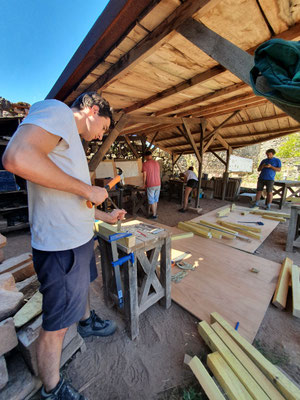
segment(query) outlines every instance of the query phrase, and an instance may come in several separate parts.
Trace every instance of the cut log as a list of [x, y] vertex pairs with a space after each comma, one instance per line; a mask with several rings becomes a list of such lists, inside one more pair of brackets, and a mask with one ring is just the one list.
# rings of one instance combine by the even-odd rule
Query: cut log
[[222, 316], [215, 312], [211, 314], [211, 322], [218, 322], [225, 330], [234, 340], [239, 346], [254, 362], [278, 389], [285, 398], [289, 400], [295, 400], [300, 399], [300, 390], [277, 368], [269, 361], [253, 346], [230, 325]]
[[292, 259], [286, 258], [282, 264], [275, 292], [272, 303], [277, 307], [283, 310], [286, 306], [287, 297], [289, 285], [289, 283], [291, 276], [291, 271], [293, 263]]
[[22, 293], [0, 289], [0, 321], [11, 316], [15, 314], [17, 310], [21, 307], [23, 301], [23, 297], [24, 297]]
[[14, 318], [14, 322], [17, 329], [24, 325], [42, 312], [42, 300], [43, 296], [42, 295], [39, 291], [35, 293], [35, 295], [15, 314]]
[[24, 280], [36, 274], [34, 269], [33, 262], [32, 260], [26, 263], [19, 266], [15, 268], [10, 270], [10, 272], [13, 276], [16, 282], [19, 282]]
[[12, 274], [10, 273], [2, 273], [4, 274], [0, 274], [0, 289], [12, 291], [18, 291], [18, 289], [16, 287], [15, 280]]

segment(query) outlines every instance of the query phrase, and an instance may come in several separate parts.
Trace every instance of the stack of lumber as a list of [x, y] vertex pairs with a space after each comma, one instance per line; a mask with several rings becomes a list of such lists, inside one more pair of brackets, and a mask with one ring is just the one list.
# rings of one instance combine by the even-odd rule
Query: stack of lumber
[[0, 235], [0, 263], [3, 262], [4, 258], [3, 247], [6, 245], [7, 241], [6, 237], [1, 234]]
[[210, 223], [203, 220], [201, 220], [198, 222], [189, 221], [183, 222], [179, 222], [178, 228], [183, 230], [187, 232], [192, 232], [197, 235], [207, 238], [213, 238], [220, 239], [224, 237], [230, 239], [234, 239], [238, 233], [236, 231], [218, 226], [215, 224]]
[[292, 400], [296, 400], [300, 399], [300, 391], [295, 384], [291, 381], [242, 336], [223, 318], [216, 312], [211, 314], [211, 326], [205, 320], [198, 324], [198, 329], [199, 333], [212, 352], [207, 357], [207, 364], [223, 391], [221, 391], [202, 363], [196, 356], [187, 362], [194, 373], [209, 399], [219, 400], [224, 399], [223, 390], [229, 399], [236, 400], [282, 400], [287, 399]]
[[300, 269], [296, 264], [295, 266], [290, 258], [286, 258], [282, 264], [276, 288], [272, 302], [276, 307], [282, 310], [286, 308], [287, 299], [290, 282], [292, 282], [292, 288], [293, 310], [293, 316], [300, 318], [300, 283], [299, 279], [300, 275]]
[[266, 210], [261, 210], [253, 209], [253, 210], [249, 212], [252, 214], [256, 214], [262, 216], [262, 218], [273, 220], [281, 222], [285, 222], [286, 220], [286, 219], [290, 218], [290, 214], [288, 213], [275, 212]]
[[217, 220], [217, 223], [222, 226], [236, 231], [248, 237], [255, 239], [261, 240], [261, 228], [252, 226], [235, 223], [223, 221], [224, 220]]

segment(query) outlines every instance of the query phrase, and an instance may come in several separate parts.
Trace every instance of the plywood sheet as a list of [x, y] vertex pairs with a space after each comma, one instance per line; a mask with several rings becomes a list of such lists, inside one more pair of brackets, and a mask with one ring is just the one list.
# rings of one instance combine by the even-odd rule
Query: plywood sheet
[[[190, 271], [187, 276], [178, 283], [173, 283], [171, 293], [173, 300], [198, 318], [210, 322], [210, 313], [217, 311], [234, 326], [239, 321], [239, 332], [251, 342], [255, 337], [274, 292], [280, 269], [280, 264], [218, 243], [214, 240], [196, 236], [189, 239], [179, 240], [172, 243], [172, 259], [184, 252], [191, 251], [191, 257], [184, 260], [190, 263], [198, 265], [194, 271]], [[249, 272], [252, 267], [259, 269], [259, 273]], [[173, 268], [172, 273], [177, 272], [177, 268]]]
[[[215, 239], [213, 240], [231, 247], [245, 251], [250, 253], [254, 253], [255, 251], [262, 243], [271, 233], [275, 229], [279, 222], [277, 221], [263, 219], [261, 215], [250, 214], [246, 215], [241, 215], [241, 211], [251, 211], [248, 207], [238, 207], [233, 211], [226, 217], [218, 218], [224, 220], [222, 221], [237, 223], [240, 221], [246, 222], [247, 221], [260, 221], [264, 223], [264, 226], [258, 226], [262, 229], [261, 240], [251, 239], [251, 242], [247, 242], [243, 240], [237, 239]], [[191, 220], [194, 222], [199, 222], [200, 220], [204, 220], [212, 223], [216, 223], [217, 219], [217, 212], [223, 209], [225, 207], [222, 207], [205, 214], [197, 217]], [[257, 226], [259, 225], [249, 224], [249, 226]]]
[[[234, 326], [239, 322], [239, 332], [251, 342], [255, 337], [275, 290], [281, 264], [220, 244], [215, 240], [194, 236], [193, 238], [183, 239], [172, 242], [172, 251], [171, 258], [173, 259], [187, 252], [192, 253], [183, 260], [196, 266], [195, 271], [189, 271], [187, 276], [178, 283], [172, 283], [171, 295], [173, 300], [200, 320], [210, 321], [210, 314], [215, 311], [219, 313]], [[181, 230], [151, 221], [151, 224], [166, 229], [173, 234], [184, 233]], [[179, 268], [173, 267], [172, 274], [179, 272]], [[251, 268], [259, 269], [258, 273], [249, 272]], [[147, 222], [146, 219], [139, 218], [140, 221]]]

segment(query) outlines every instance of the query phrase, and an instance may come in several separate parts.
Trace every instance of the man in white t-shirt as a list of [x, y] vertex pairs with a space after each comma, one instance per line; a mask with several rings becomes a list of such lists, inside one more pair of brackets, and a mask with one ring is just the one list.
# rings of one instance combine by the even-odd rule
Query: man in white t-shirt
[[56, 400], [85, 400], [67, 381], [59, 376], [59, 369], [63, 338], [69, 326], [79, 321], [78, 331], [84, 338], [91, 335], [106, 336], [114, 333], [116, 329], [116, 322], [99, 318], [94, 311], [90, 311], [88, 294], [90, 282], [97, 278], [97, 272], [94, 254], [93, 225], [95, 218], [110, 223], [114, 223], [123, 218], [126, 212], [122, 210], [115, 210], [109, 214], [96, 209], [89, 209], [86, 204], [87, 200], [98, 206], [109, 196], [104, 188], [91, 185], [88, 165], [80, 138], [88, 141], [101, 138], [113, 125], [112, 113], [108, 102], [94, 91], [80, 96], [70, 108], [62, 102], [55, 100], [46, 100], [34, 104], [9, 143], [2, 159], [4, 168], [28, 180], [29, 221], [31, 229], [34, 266], [41, 284], [40, 290], [43, 295], [43, 322], [37, 346], [37, 358], [40, 377], [43, 383], [41, 399]]
[[184, 178], [184, 181], [186, 184], [184, 196], [184, 203], [182, 208], [177, 211], [181, 212], [185, 212], [187, 210], [188, 200], [189, 196], [192, 191], [192, 190], [196, 188], [198, 183], [198, 179], [197, 175], [193, 172], [193, 167], [189, 167], [189, 169], [183, 174]]

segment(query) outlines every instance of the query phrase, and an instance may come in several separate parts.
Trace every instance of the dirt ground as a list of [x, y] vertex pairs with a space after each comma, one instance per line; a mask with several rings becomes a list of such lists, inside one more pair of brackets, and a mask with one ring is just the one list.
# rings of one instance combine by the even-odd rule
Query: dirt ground
[[[200, 337], [196, 328], [198, 320], [173, 302], [171, 308], [166, 310], [158, 305], [153, 306], [141, 315], [139, 321], [140, 333], [136, 341], [131, 341], [126, 333], [124, 321], [116, 310], [105, 308], [101, 287], [102, 287], [101, 275], [92, 285], [91, 305], [101, 317], [116, 319], [119, 328], [111, 338], [86, 338], [87, 350], [83, 353], [78, 352], [66, 365], [63, 372], [82, 393], [90, 400], [120, 400], [181, 399], [184, 387], [193, 387], [196, 393], [202, 391], [192, 373], [183, 363], [184, 354], [198, 355], [204, 362], [208, 349]], [[280, 367], [296, 382], [300, 385], [300, 320], [291, 316], [291, 301], [289, 301], [287, 309], [282, 312], [270, 304], [254, 341], [255, 346], [269, 359]], [[284, 252], [288, 223], [280, 224], [257, 250], [257, 256], [281, 263], [287, 255], [293, 259], [296, 264], [300, 265], [300, 252], [289, 253]], [[180, 221], [187, 220], [196, 217], [194, 213], [187, 212], [184, 214], [177, 212], [178, 204], [161, 199], [158, 211], [158, 222], [174, 227]], [[23, 231], [7, 234], [8, 243], [4, 250], [6, 258], [30, 251], [30, 232]], [[228, 203], [220, 200], [200, 200], [204, 213]], [[100, 264], [100, 256], [97, 252], [98, 267]], [[278, 210], [278, 206], [273, 206], [273, 210]]]

